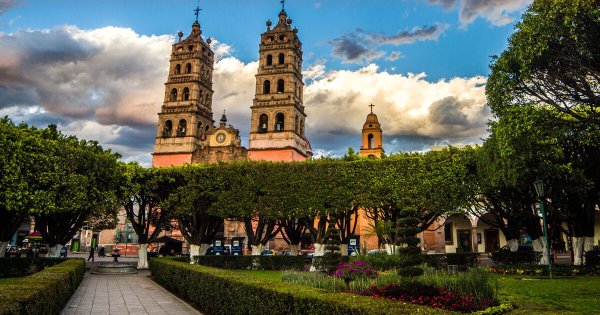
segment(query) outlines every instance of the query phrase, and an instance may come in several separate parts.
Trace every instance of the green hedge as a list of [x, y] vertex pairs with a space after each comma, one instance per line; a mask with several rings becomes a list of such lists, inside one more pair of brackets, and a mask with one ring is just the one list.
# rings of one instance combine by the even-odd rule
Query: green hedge
[[301, 271], [311, 266], [311, 258], [304, 256], [234, 256], [226, 255], [224, 256], [194, 256], [193, 259], [196, 264], [206, 266], [227, 269], [244, 269], [267, 270], [297, 270]]
[[85, 261], [82, 259], [68, 259], [68, 260], [30, 276], [21, 278], [11, 279], [13, 280], [0, 285], [0, 315], [11, 314], [59, 314], [81, 282], [84, 275]]
[[0, 278], [5, 277], [20, 277], [25, 276], [30, 272], [31, 267], [36, 267], [33, 269], [42, 270], [45, 268], [50, 267], [65, 261], [65, 259], [57, 258], [39, 258], [33, 259], [25, 257], [19, 257], [11, 258], [5, 257], [7, 258], [0, 258]]
[[162, 258], [151, 258], [150, 263], [150, 269], [155, 280], [163, 286], [191, 303], [205, 314], [341, 314], [371, 315], [392, 314], [448, 314], [448, 312], [437, 309], [345, 293], [333, 293], [311, 287], [251, 276], [244, 272], [218, 269], [199, 265], [193, 265]]
[[526, 264], [535, 265], [539, 262], [541, 257], [541, 253], [533, 251], [517, 251], [513, 252], [508, 250], [502, 250], [492, 253], [491, 257], [495, 265], [517, 265]]

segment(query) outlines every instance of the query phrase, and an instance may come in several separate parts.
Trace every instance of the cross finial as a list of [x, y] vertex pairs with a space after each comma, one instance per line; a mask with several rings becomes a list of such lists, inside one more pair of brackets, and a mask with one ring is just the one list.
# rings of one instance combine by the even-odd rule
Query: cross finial
[[285, 0], [282, 0], [280, 1], [282, 5], [282, 11], [286, 10], [285, 9]]
[[198, 0], [198, 4], [196, 9], [194, 10], [193, 10], [195, 14], [196, 18], [196, 22], [198, 22], [199, 14], [199, 13], [202, 9], [201, 10], [199, 6], [200, 2], [199, 0]]
[[376, 106], [371, 103], [369, 106], [371, 109], [371, 114], [373, 114], [373, 107]]

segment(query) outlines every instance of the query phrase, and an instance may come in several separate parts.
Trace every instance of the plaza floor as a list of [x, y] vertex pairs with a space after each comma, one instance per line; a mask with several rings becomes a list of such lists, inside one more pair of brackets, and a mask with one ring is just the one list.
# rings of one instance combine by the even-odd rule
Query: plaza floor
[[[199, 312], [151, 280], [149, 271], [141, 271], [137, 274], [129, 275], [96, 275], [87, 270], [83, 281], [71, 299], [61, 313], [66, 315], [79, 314], [201, 314]], [[93, 269], [97, 263], [110, 259], [96, 259], [96, 263], [88, 263], [88, 268]], [[120, 261], [128, 262], [126, 258]]]

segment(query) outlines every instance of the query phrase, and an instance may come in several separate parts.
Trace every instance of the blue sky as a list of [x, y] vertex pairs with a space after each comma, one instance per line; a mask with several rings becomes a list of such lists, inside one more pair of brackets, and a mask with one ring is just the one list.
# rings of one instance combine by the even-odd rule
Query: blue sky
[[[491, 116], [485, 104], [484, 87], [491, 55], [501, 54], [517, 20], [531, 0], [287, 0], [286, 9], [303, 42], [308, 134], [314, 149], [321, 154], [341, 155], [349, 145], [357, 148], [359, 132], [370, 102], [375, 102], [382, 121], [387, 151], [422, 150], [433, 144], [461, 144], [481, 141], [485, 134], [485, 123]], [[148, 163], [155, 133], [156, 114], [162, 102], [162, 85], [166, 78], [169, 43], [178, 31], [189, 32], [197, 1], [115, 1], [68, 1], [0, 0], [0, 60], [0, 107], [0, 113], [35, 124], [56, 123], [66, 132], [97, 139], [118, 151], [124, 151], [126, 158]], [[231, 113], [231, 120], [246, 141], [258, 48], [259, 34], [264, 32], [266, 19], [276, 20], [281, 5], [278, 0], [216, 0], [200, 2], [200, 20], [205, 36], [214, 38], [219, 43], [212, 48], [221, 53], [215, 72], [215, 114], [224, 108]], [[117, 79], [120, 62], [129, 64], [127, 81], [140, 90], [146, 90], [155, 98], [128, 95], [126, 91], [108, 83]], [[68, 66], [87, 63], [85, 80], [69, 76]], [[145, 112], [145, 119], [138, 119], [133, 107]], [[66, 86], [77, 85], [78, 98]], [[21, 70], [26, 61], [33, 69]], [[35, 73], [48, 75], [42, 81]], [[31, 96], [28, 100], [18, 98], [23, 94]]]

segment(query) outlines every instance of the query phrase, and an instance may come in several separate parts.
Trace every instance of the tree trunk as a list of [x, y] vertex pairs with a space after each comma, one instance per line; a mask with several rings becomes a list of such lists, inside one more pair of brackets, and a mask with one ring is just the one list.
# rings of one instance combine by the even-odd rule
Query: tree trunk
[[340, 246], [341, 256], [348, 256], [348, 244], [341, 244], [340, 243], [339, 248]]
[[49, 247], [48, 252], [49, 253], [45, 256], [48, 257], [55, 258], [59, 258], [60, 256], [60, 251], [62, 248], [64, 246], [59, 244], [52, 247]]
[[259, 245], [252, 245], [252, 256], [260, 256], [262, 252], [265, 248], [265, 246], [261, 244], [257, 244]]
[[507, 240], [507, 246], [511, 252], [515, 252], [517, 251], [519, 246], [518, 239], [511, 239]]
[[584, 262], [585, 252], [593, 250], [594, 242], [594, 237], [573, 237], [573, 249], [574, 261], [574, 265], [583, 265]]
[[394, 255], [399, 253], [400, 246], [398, 245], [389, 244], [385, 244], [385, 249], [388, 255]]
[[194, 257], [196, 256], [200, 256], [200, 245], [190, 244], [190, 264], [195, 264]]
[[324, 256], [325, 250], [325, 244], [321, 244], [315, 243], [314, 245], [313, 243], [314, 248], [313, 257], [315, 257]]
[[10, 242], [0, 242], [0, 258], [4, 258], [5, 257], [5, 253], [7, 246], [8, 248], [9, 243]]
[[297, 244], [290, 244], [290, 255], [293, 256], [298, 256], [299, 251], [298, 249], [299, 245]]
[[148, 244], [141, 244], [139, 245], [138, 254], [138, 264], [137, 269], [148, 269], [148, 258], [147, 254]]
[[542, 256], [542, 257], [539, 263], [541, 265], [548, 265], [550, 260], [547, 254], [546, 245], [545, 239], [542, 237], [532, 240], [533, 249], [537, 252], [541, 252]]

